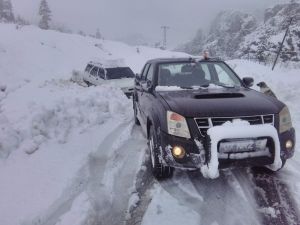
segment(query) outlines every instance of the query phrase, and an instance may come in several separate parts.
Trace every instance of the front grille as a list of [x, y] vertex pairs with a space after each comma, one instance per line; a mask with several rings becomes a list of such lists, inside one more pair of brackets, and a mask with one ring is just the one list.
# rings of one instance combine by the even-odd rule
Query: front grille
[[220, 126], [224, 124], [224, 123], [228, 121], [232, 122], [235, 119], [239, 119], [248, 121], [251, 124], [249, 125], [269, 124], [273, 125], [274, 127], [274, 115], [270, 114], [270, 115], [247, 116], [235, 117], [220, 117], [200, 118], [195, 118], [195, 121], [198, 127], [200, 132], [203, 137], [207, 135], [207, 130], [212, 127], [215, 126]]

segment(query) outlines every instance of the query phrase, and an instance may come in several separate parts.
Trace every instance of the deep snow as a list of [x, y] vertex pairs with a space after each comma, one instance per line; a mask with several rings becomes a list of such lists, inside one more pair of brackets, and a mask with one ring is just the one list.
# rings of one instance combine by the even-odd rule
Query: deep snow
[[[216, 180], [206, 180], [197, 173], [176, 172], [174, 178], [161, 182], [155, 181], [149, 173], [146, 141], [139, 127], [133, 125], [132, 103], [116, 88], [108, 85], [88, 88], [80, 86], [70, 81], [73, 70], [82, 70], [88, 61], [100, 59], [123, 59], [135, 72], [139, 72], [148, 58], [182, 56], [183, 54], [142, 47], [139, 54], [135, 48], [121, 43], [101, 40], [49, 31], [43, 31], [30, 26], [16, 30], [13, 25], [0, 24], [0, 206], [0, 224], [12, 225], [51, 224], [67, 225], [72, 224], [131, 224], [134, 220], [141, 224], [203, 224], [207, 225], [244, 224], [262, 224], [261, 214], [271, 217], [275, 219], [280, 215], [282, 201], [267, 206], [255, 202], [257, 192], [266, 198], [266, 191], [254, 185], [252, 172], [248, 169], [224, 170]], [[296, 130], [300, 129], [300, 108], [297, 103], [300, 96], [300, 85], [299, 70], [276, 69], [273, 73], [268, 67], [246, 61], [235, 60], [229, 62], [239, 75], [255, 77], [256, 83], [265, 79], [275, 92], [290, 108]], [[276, 175], [276, 182], [288, 189], [293, 199], [300, 205], [300, 155], [297, 147], [295, 157], [287, 162], [286, 168]]]
[[[0, 177], [0, 224], [10, 225], [39, 223], [44, 224], [69, 224], [74, 220], [78, 224], [82, 221], [96, 222], [100, 213], [109, 220], [109, 206], [116, 201], [116, 192], [124, 192], [124, 202], [120, 201], [120, 206], [113, 206], [116, 211], [121, 211], [127, 207], [129, 197], [136, 173], [142, 161], [141, 155], [146, 145], [143, 138], [133, 126], [132, 119], [132, 104], [119, 89], [109, 85], [87, 88], [78, 85], [70, 81], [73, 70], [83, 70], [89, 61], [113, 60], [118, 61], [122, 60], [136, 72], [140, 71], [146, 60], [156, 57], [170, 57], [184, 55], [183, 53], [176, 53], [143, 47], [139, 47], [139, 54], [135, 48], [121, 43], [49, 31], [44, 31], [32, 26], [27, 26], [17, 30], [14, 25], [0, 24], [0, 44], [1, 48], [0, 57]], [[121, 173], [124, 178], [128, 176], [133, 178], [126, 181], [120, 179], [114, 179]], [[122, 165], [128, 161], [136, 162], [128, 166]]]

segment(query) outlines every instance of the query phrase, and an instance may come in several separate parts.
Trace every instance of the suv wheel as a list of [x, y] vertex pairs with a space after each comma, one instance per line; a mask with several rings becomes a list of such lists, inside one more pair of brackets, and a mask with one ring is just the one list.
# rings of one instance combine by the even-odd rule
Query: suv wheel
[[84, 81], [88, 87], [92, 86], [92, 84], [88, 81], [84, 80]]
[[140, 123], [137, 117], [137, 111], [136, 104], [134, 100], [134, 94], [133, 96], [133, 104], [134, 116], [134, 120], [136, 125], [140, 125]]
[[174, 168], [168, 166], [164, 166], [160, 163], [158, 155], [157, 138], [157, 137], [154, 131], [153, 126], [151, 126], [150, 129], [148, 140], [148, 146], [150, 151], [150, 155], [151, 167], [153, 175], [158, 179], [168, 178], [172, 177]]

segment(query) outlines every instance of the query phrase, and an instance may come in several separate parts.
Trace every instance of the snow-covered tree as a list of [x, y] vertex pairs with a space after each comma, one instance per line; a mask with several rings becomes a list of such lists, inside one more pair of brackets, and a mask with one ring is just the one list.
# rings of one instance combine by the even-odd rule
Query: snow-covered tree
[[102, 37], [102, 36], [99, 29], [97, 29], [95, 37], [98, 39], [101, 39]]
[[14, 19], [13, 9], [12, 5], [11, 0], [0, 0], [0, 20], [6, 22], [14, 22], [15, 18]]
[[39, 27], [42, 29], [47, 29], [45, 30], [49, 29], [50, 25], [49, 24], [51, 21], [51, 11], [48, 4], [46, 0], [41, 0], [39, 10], [39, 14], [41, 17], [40, 24], [39, 22]]
[[87, 35], [81, 30], [77, 32], [79, 33], [78, 34], [85, 37]]

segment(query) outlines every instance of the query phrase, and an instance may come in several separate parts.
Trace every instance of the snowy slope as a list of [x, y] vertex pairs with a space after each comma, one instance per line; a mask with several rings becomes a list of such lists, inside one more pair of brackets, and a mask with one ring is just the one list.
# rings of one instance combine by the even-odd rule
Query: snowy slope
[[255, 59], [262, 62], [273, 62], [276, 56], [279, 46], [282, 41], [289, 23], [290, 23], [290, 18], [294, 19], [290, 27], [285, 41], [283, 45], [282, 52], [280, 56], [280, 61], [285, 63], [290, 62], [299, 67], [300, 63], [300, 30], [299, 26], [300, 10], [300, 3], [294, 2], [295, 3], [283, 4], [278, 4], [273, 7], [266, 10], [264, 16], [264, 22], [259, 25], [255, 31], [249, 34], [245, 37], [245, 41], [241, 45], [235, 55], [239, 57]]
[[[108, 203], [115, 201], [114, 188], [119, 189], [123, 185], [124, 191], [128, 197], [134, 182], [134, 176], [141, 160], [142, 151], [145, 147], [145, 142], [139, 131], [133, 129], [132, 116], [132, 104], [121, 91], [114, 87], [106, 86], [87, 88], [82, 87], [70, 81], [73, 70], [83, 70], [89, 60], [112, 59], [123, 59], [136, 72], [140, 71], [146, 60], [158, 57], [166, 57], [181, 56], [186, 54], [169, 52], [140, 46], [138, 54], [135, 48], [122, 43], [96, 39], [50, 31], [44, 31], [32, 26], [27, 26], [17, 30], [14, 25], [0, 24], [0, 99], [0, 224], [14, 225], [21, 224], [69, 224], [74, 221], [79, 224], [93, 211], [88, 209], [97, 204], [99, 211], [95, 211], [93, 215], [96, 220], [99, 213], [104, 213]], [[130, 159], [138, 162], [121, 170], [123, 163]], [[121, 174], [125, 177], [131, 175], [132, 179], [114, 181], [117, 174]], [[126, 208], [129, 200], [125, 197], [118, 207]], [[87, 209], [77, 209], [82, 203]], [[123, 145], [130, 149], [121, 152]], [[118, 163], [116, 156], [121, 158]], [[97, 193], [102, 191], [104, 196]], [[69, 209], [69, 213], [63, 216]]]

